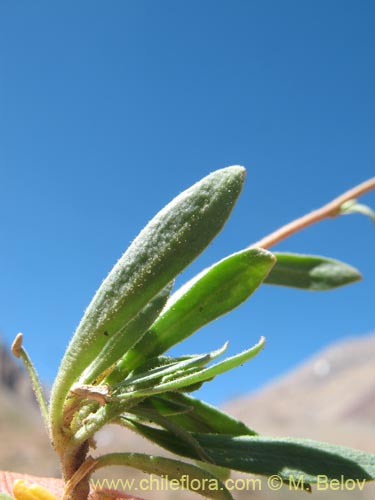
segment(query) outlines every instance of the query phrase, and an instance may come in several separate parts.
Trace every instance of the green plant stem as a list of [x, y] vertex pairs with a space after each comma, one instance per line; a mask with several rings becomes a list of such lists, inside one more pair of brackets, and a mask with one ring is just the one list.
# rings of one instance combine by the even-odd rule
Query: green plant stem
[[[211, 498], [219, 500], [233, 500], [233, 498], [220, 480], [210, 472], [195, 465], [168, 458], [137, 453], [112, 453], [95, 458], [90, 457], [85, 461], [66, 485], [62, 499], [65, 500], [72, 498], [72, 490], [76, 488], [82, 480], [87, 481], [93, 472], [103, 467], [110, 466], [127, 466], [152, 474], [158, 475], [169, 480], [176, 479], [183, 484], [185, 479], [190, 477], [199, 480], [201, 485], [198, 489], [194, 488], [194, 492], [201, 494], [207, 498]], [[216, 488], [211, 490], [207, 485], [208, 480], [215, 481]], [[186, 485], [190, 489], [189, 484]]]
[[347, 201], [358, 197], [374, 189], [375, 189], [375, 176], [349, 190], [339, 196], [327, 204], [283, 226], [250, 246], [249, 248], [255, 247], [267, 249], [277, 244], [281, 241], [307, 227], [326, 218], [333, 217], [340, 215], [341, 206]]
[[38, 375], [34, 366], [31, 361], [30, 357], [22, 345], [23, 337], [22, 333], [19, 333], [16, 337], [12, 345], [12, 352], [14, 356], [21, 359], [25, 366], [31, 380], [34, 393], [38, 402], [45, 425], [48, 430], [48, 408], [41, 384]]

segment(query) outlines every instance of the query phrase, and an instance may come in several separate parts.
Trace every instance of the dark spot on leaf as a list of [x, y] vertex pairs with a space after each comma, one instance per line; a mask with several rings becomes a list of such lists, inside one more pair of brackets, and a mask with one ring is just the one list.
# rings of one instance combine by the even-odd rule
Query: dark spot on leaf
[[106, 330], [104, 333], [104, 336], [109, 336], [109, 334]]

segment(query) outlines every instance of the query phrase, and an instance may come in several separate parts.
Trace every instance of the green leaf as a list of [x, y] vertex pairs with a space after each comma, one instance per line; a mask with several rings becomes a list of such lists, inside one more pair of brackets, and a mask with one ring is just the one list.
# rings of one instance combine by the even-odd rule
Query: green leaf
[[312, 290], [327, 290], [348, 284], [357, 281], [361, 279], [361, 275], [357, 269], [337, 260], [318, 256], [283, 253], [279, 253], [275, 252], [276, 264], [264, 281], [265, 284], [279, 285]]
[[[370, 481], [375, 479], [375, 455], [358, 450], [305, 439], [283, 438], [277, 438], [261, 436], [229, 436], [210, 434], [200, 434], [192, 433], [193, 437], [214, 461], [216, 465], [248, 473], [270, 476], [277, 475], [285, 482], [296, 482], [302, 478], [305, 486], [309, 490], [309, 484], [318, 482], [320, 476], [326, 476], [328, 480], [339, 479], [349, 479], [362, 482]], [[199, 458], [194, 450], [184, 442], [173, 440], [170, 432], [135, 422], [138, 431], [144, 436], [168, 450], [180, 455], [194, 459]]]
[[222, 481], [224, 482], [230, 478], [231, 476], [231, 469], [226, 469], [228, 468], [218, 466], [210, 463], [199, 461], [201, 460], [194, 460], [195, 464], [200, 467], [208, 471], [218, 478]]
[[[195, 459], [200, 459], [200, 456], [195, 449], [195, 448], [185, 441], [180, 439], [176, 439], [176, 435], [168, 430], [156, 428], [126, 417], [122, 417], [120, 420], [123, 425], [131, 429], [154, 443], [175, 454]], [[191, 433], [192, 437], [193, 433]]]
[[375, 224], [375, 213], [371, 208], [366, 205], [358, 203], [356, 199], [352, 199], [347, 201], [341, 205], [340, 210], [341, 215], [353, 214], [354, 213], [359, 213], [363, 215], [368, 216]]
[[275, 262], [274, 256], [270, 252], [260, 249], [248, 249], [227, 257], [201, 273], [174, 294], [167, 303], [166, 308], [151, 328], [133, 348], [126, 354], [106, 381], [111, 385], [121, 380], [127, 372], [144, 363], [146, 359], [159, 355], [186, 338], [206, 324], [236, 307], [248, 298], [264, 280]]
[[114, 392], [113, 396], [119, 401], [124, 401], [148, 396], [159, 393], [178, 390], [191, 385], [209, 380], [220, 374], [224, 373], [248, 361], [259, 353], [263, 348], [266, 340], [262, 337], [258, 343], [253, 347], [234, 356], [228, 358], [207, 368], [202, 369], [196, 373], [188, 374], [186, 375], [183, 373], [174, 380], [164, 382], [149, 388], [122, 392], [119, 390]]
[[171, 282], [148, 303], [137, 315], [134, 319], [128, 322], [119, 334], [111, 339], [105, 346], [99, 356], [94, 359], [94, 360], [82, 375], [79, 384], [90, 384], [106, 370], [112, 366], [126, 352], [136, 343], [142, 333], [146, 332], [163, 309], [170, 294], [174, 282]]
[[189, 431], [199, 433], [216, 433], [236, 436], [241, 435], [256, 435], [256, 432], [248, 427], [242, 422], [213, 406], [190, 395], [172, 392], [148, 398], [139, 405], [140, 408], [149, 409], [154, 409], [174, 422], [180, 425]]
[[[154, 296], [158, 293], [178, 274], [199, 255], [221, 229], [231, 212], [243, 185], [245, 174], [244, 167], [233, 166], [214, 172], [178, 196], [156, 215], [137, 237], [103, 282], [87, 309], [63, 358], [51, 395], [51, 426], [54, 431], [62, 427], [62, 410], [65, 399], [71, 387], [84, 370], [98, 355], [110, 339], [121, 333], [124, 326], [137, 315]], [[59, 436], [55, 435], [55, 443], [58, 447]]]
[[23, 341], [23, 334], [19, 333], [13, 342], [12, 347], [12, 354], [16, 357], [21, 359], [27, 371], [32, 384], [32, 387], [38, 404], [45, 424], [48, 430], [48, 408], [43, 388], [36, 370], [27, 352], [22, 345]]
[[[186, 426], [186, 421], [182, 420], [182, 422], [175, 419], [175, 414], [164, 416], [162, 413], [166, 406], [162, 405], [160, 413], [160, 401], [162, 397], [155, 396], [153, 404], [146, 400], [135, 408], [130, 409], [130, 413], [134, 414], [136, 419], [128, 413], [119, 419], [119, 422], [144, 436], [139, 419], [143, 420], [147, 422], [152, 422], [168, 431], [170, 436], [170, 446], [168, 449], [178, 454], [178, 450], [173, 447], [178, 443], [183, 442], [195, 451], [200, 460], [204, 460], [212, 465], [212, 459], [194, 438], [191, 430], [191, 426]], [[191, 397], [182, 395], [177, 406], [187, 408], [180, 401], [190, 402], [190, 414], [191, 420], [200, 431], [224, 433], [224, 430], [232, 431], [233, 435], [244, 434], [254, 435], [254, 432], [241, 422], [213, 407]], [[211, 472], [219, 472], [222, 479], [229, 474], [228, 470], [214, 465]], [[194, 416], [194, 405], [197, 409]], [[143, 437], [150, 438], [150, 434]], [[203, 467], [210, 471], [210, 467]], [[173, 392], [169, 395], [173, 398]], [[140, 429], [136, 426], [140, 424]]]
[[210, 455], [218, 465], [224, 465], [233, 469], [245, 472], [265, 475], [269, 476], [275, 474], [279, 475], [286, 481], [303, 476], [306, 483], [316, 483], [319, 475], [324, 475], [331, 479], [340, 479], [342, 476], [347, 479], [362, 480], [375, 480], [375, 455], [349, 448], [322, 443], [304, 439], [282, 438], [273, 438], [261, 436], [251, 437], [238, 437], [207, 435], [200, 436], [194, 435], [195, 438]]
[[177, 481], [176, 486], [180, 485], [180, 488], [188, 489], [203, 496], [217, 500], [232, 500], [232, 496], [221, 481], [211, 473], [194, 465], [166, 458], [155, 456], [151, 456], [138, 453], [111, 453], [113, 454], [104, 455], [97, 458], [94, 470], [107, 466], [126, 466], [138, 469], [148, 473], [161, 476], [165, 479]]
[[152, 422], [164, 428], [172, 435], [172, 439], [176, 440], [179, 442], [184, 442], [186, 446], [192, 448], [199, 458], [205, 462], [213, 463], [210, 457], [194, 438], [191, 433], [168, 418], [162, 416], [157, 412], [145, 411], [139, 408], [133, 412], [137, 417], [135, 418], [130, 415], [122, 416], [117, 422], [131, 429], [137, 431], [136, 425], [138, 417], [145, 419], [149, 422]]
[[204, 366], [224, 353], [227, 348], [228, 342], [222, 348], [207, 354], [195, 355], [178, 358], [169, 358], [170, 362], [148, 369], [147, 365], [145, 371], [138, 372], [132, 375], [127, 378], [115, 388], [114, 393], [115, 393], [117, 389], [128, 390], [130, 387], [137, 391], [138, 386], [146, 384], [151, 387], [150, 383], [156, 380], [162, 382], [168, 381], [170, 377], [175, 377], [181, 374], [186, 374], [186, 370], [197, 369]]
[[[183, 442], [199, 459], [212, 464], [212, 460], [210, 456], [199, 444], [191, 431], [191, 426], [186, 426], [186, 421], [179, 422], [175, 420], [175, 415], [163, 416], [158, 409], [154, 409], [153, 405], [147, 404], [147, 400], [134, 408], [130, 409], [130, 413], [133, 413], [136, 417], [135, 419], [128, 413], [119, 419], [119, 422], [152, 441], [154, 433], [156, 433], [156, 443], [159, 444], [160, 430], [142, 424], [139, 419], [149, 422], [152, 422], [168, 431], [160, 436], [167, 440], [163, 445], [170, 451], [180, 454], [179, 446]], [[224, 430], [231, 430], [235, 436], [240, 430], [252, 436], [255, 433], [244, 424], [208, 405], [191, 397], [187, 396], [186, 398], [182, 397], [182, 400], [190, 401], [192, 405], [196, 406], [200, 415], [206, 418], [196, 419], [192, 421], [201, 433], [206, 429], [206, 432], [216, 432], [225, 434]], [[211, 418], [211, 423], [204, 420], [208, 418]], [[163, 398], [153, 397], [156, 401]], [[221, 467], [217, 468], [223, 473]], [[224, 424], [221, 428], [220, 423]], [[229, 472], [226, 470], [225, 475]]]
[[[183, 402], [176, 401], [175, 398], [171, 401], [164, 399], [170, 394], [166, 393], [161, 395], [152, 396], [143, 400], [138, 406], [146, 410], [156, 410], [160, 415], [169, 417], [173, 417], [177, 416], [184, 415], [193, 411], [193, 407]], [[173, 396], [184, 396], [180, 393], [170, 393]]]

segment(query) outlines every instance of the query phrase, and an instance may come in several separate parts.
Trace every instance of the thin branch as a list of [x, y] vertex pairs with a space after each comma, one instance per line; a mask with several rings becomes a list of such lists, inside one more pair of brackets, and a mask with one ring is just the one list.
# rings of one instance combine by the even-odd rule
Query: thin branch
[[349, 190], [322, 207], [311, 212], [287, 224], [250, 246], [253, 247], [268, 248], [277, 244], [281, 241], [299, 231], [323, 219], [340, 215], [340, 209], [344, 202], [358, 197], [375, 188], [375, 176]]

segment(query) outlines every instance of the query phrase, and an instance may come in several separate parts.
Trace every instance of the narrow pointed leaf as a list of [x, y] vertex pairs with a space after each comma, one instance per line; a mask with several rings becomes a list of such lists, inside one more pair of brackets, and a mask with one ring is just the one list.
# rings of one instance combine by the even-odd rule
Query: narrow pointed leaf
[[29, 355], [22, 345], [23, 341], [23, 334], [19, 333], [13, 342], [12, 347], [12, 352], [14, 356], [21, 359], [28, 373], [36, 399], [40, 409], [46, 428], [48, 428], [49, 415], [48, 414], [48, 408], [44, 391], [37, 372], [33, 364]]
[[[122, 417], [119, 422], [126, 427], [134, 431], [143, 437], [151, 441], [169, 451], [178, 455], [186, 455], [186, 449], [191, 449], [190, 456], [194, 456], [201, 457], [196, 461], [198, 466], [203, 468], [223, 480], [227, 479], [230, 475], [231, 470], [217, 465], [213, 464], [211, 458], [194, 437], [193, 434], [178, 426], [166, 418], [157, 418], [152, 414], [150, 420], [162, 426], [164, 430], [158, 429], [141, 423], [127, 417]], [[147, 412], [147, 418], [151, 415]]]
[[61, 418], [63, 405], [70, 388], [84, 370], [102, 350], [109, 340], [118, 334], [124, 326], [137, 315], [154, 296], [158, 293], [178, 274], [199, 255], [221, 229], [231, 212], [243, 185], [245, 174], [244, 167], [233, 166], [214, 172], [178, 196], [154, 217], [133, 242], [102, 284], [86, 311], [64, 356], [51, 395], [51, 424], [53, 429], [61, 428], [62, 422]]
[[354, 200], [349, 200], [342, 205], [340, 210], [342, 215], [357, 213], [367, 216], [375, 223], [375, 212], [368, 206], [357, 202], [357, 200], [353, 199]]
[[162, 416], [156, 412], [146, 412], [139, 409], [133, 412], [137, 415], [136, 419], [129, 415], [120, 418], [118, 423], [137, 431], [137, 427], [132, 425], [134, 421], [136, 425], [138, 417], [145, 419], [149, 422], [152, 422], [162, 427], [172, 435], [174, 439], [180, 442], [184, 442], [186, 446], [191, 447], [200, 459], [206, 462], [212, 463], [212, 460], [195, 439], [191, 433], [168, 418]]
[[170, 294], [174, 282], [172, 282], [154, 297], [137, 315], [134, 319], [128, 322], [118, 335], [112, 338], [105, 346], [100, 354], [83, 373], [79, 384], [90, 384], [106, 370], [110, 368], [113, 364], [138, 341], [142, 332], [146, 332], [163, 309]]
[[234, 417], [215, 407], [190, 395], [172, 392], [148, 398], [139, 406], [147, 408], [146, 409], [150, 407], [165, 415], [170, 419], [182, 426], [187, 430], [198, 433], [216, 433], [236, 436], [241, 435], [256, 435], [256, 432]]
[[263, 281], [274, 264], [275, 258], [270, 252], [260, 249], [248, 249], [232, 255], [224, 259], [203, 272], [172, 295], [164, 311], [151, 328], [135, 346], [124, 357], [119, 363], [113, 373], [108, 377], [107, 382], [112, 384], [122, 379], [125, 373], [144, 363], [147, 358], [156, 356], [164, 352], [174, 345], [182, 341], [204, 325], [235, 308], [249, 297]]
[[361, 275], [357, 269], [337, 260], [318, 256], [283, 253], [274, 253], [277, 260], [275, 265], [264, 281], [265, 284], [279, 285], [311, 290], [327, 290], [348, 284], [357, 281], [361, 279]]
[[[95, 470], [107, 466], [126, 466], [138, 469], [148, 473], [166, 477], [170, 480], [176, 480], [180, 482], [182, 488], [189, 489], [203, 496], [217, 500], [232, 500], [232, 496], [221, 481], [211, 473], [196, 466], [179, 461], [156, 456], [151, 456], [138, 453], [111, 453], [113, 454], [104, 455], [96, 459]], [[193, 478], [197, 480], [192, 483], [190, 482]]]
[[200, 459], [199, 453], [191, 445], [180, 439], [176, 439], [176, 435], [168, 430], [156, 428], [131, 419], [121, 418], [120, 420], [123, 425], [131, 429], [148, 440], [177, 455], [195, 459]]
[[118, 400], [123, 400], [144, 397], [170, 391], [175, 391], [191, 385], [209, 380], [220, 374], [224, 373], [248, 361], [259, 353], [263, 348], [266, 340], [262, 337], [258, 343], [258, 344], [247, 350], [234, 356], [228, 358], [210, 367], [203, 369], [196, 373], [178, 376], [175, 380], [170, 381], [145, 389], [136, 390], [128, 392], [119, 392], [115, 394]]
[[198, 436], [194, 435], [195, 439], [203, 446], [218, 465], [224, 465], [233, 469], [245, 472], [266, 475], [279, 474], [285, 481], [302, 476], [307, 483], [316, 483], [319, 475], [324, 475], [331, 479], [338, 479], [342, 478], [366, 481], [375, 479], [375, 455], [358, 450], [305, 439], [281, 438], [273, 438], [261, 436], [250, 437], [246, 436], [238, 437], [207, 435]]
[[130, 386], [137, 386], [141, 384], [148, 383], [157, 379], [163, 380], [168, 380], [168, 377], [172, 377], [177, 375], [180, 373], [185, 373], [185, 371], [193, 368], [198, 369], [203, 366], [204, 366], [224, 353], [227, 348], [228, 342], [222, 348], [207, 354], [196, 355], [179, 358], [171, 358], [171, 362], [165, 365], [160, 366], [144, 372], [133, 374], [135, 375], [129, 377], [117, 387], [121, 390]]
[[[193, 412], [194, 409], [193, 406], [185, 404], [176, 400], [169, 401], [164, 399], [164, 397], [169, 395], [167, 393], [163, 395], [152, 396], [146, 399], [138, 405], [147, 411], [149, 409], [158, 411], [160, 415], [168, 417], [173, 417], [187, 414]], [[180, 393], [172, 393], [170, 394], [180, 396]]]
[[[306, 486], [316, 483], [319, 476], [326, 476], [328, 480], [337, 479], [350, 479], [362, 483], [375, 480], [375, 455], [354, 449], [305, 439], [279, 438], [260, 436], [229, 436], [209, 434], [198, 434], [192, 433], [193, 437], [206, 451], [217, 465], [243, 472], [268, 476], [277, 475], [287, 482], [298, 481], [302, 476]], [[173, 441], [171, 432], [136, 423], [138, 430], [142, 435], [166, 449], [180, 455], [194, 459], [200, 458], [186, 443]]]

